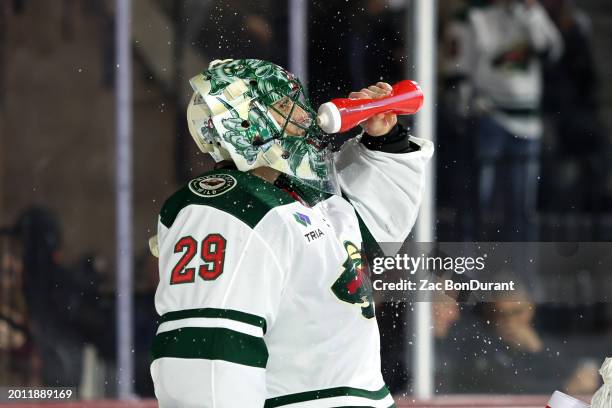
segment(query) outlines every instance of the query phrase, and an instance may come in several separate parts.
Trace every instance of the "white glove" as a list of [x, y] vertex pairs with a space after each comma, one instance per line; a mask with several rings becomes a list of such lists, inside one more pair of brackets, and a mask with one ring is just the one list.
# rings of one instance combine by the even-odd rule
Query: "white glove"
[[612, 407], [612, 358], [608, 357], [605, 360], [599, 372], [603, 379], [604, 383], [602, 386], [594, 395], [591, 402], [591, 408], [608, 408]]
[[150, 237], [148, 242], [149, 244], [149, 248], [152, 255], [158, 258], [159, 258], [159, 254], [158, 239], [157, 235], [153, 235], [155, 236]]

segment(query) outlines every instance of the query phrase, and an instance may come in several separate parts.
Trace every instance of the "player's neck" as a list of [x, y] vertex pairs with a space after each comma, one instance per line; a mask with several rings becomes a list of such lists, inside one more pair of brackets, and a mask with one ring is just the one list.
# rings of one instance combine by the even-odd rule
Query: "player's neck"
[[274, 183], [280, 174], [280, 172], [274, 169], [267, 167], [259, 167], [252, 170], [250, 170], [250, 173], [272, 184], [274, 184]]

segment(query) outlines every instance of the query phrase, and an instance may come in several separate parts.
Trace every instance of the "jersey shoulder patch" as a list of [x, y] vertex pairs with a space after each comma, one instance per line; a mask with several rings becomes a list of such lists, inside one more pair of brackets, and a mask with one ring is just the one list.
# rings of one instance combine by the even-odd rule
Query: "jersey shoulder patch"
[[190, 205], [199, 205], [212, 207], [225, 212], [243, 221], [252, 228], [273, 208], [290, 203], [294, 200], [290, 195], [258, 177], [241, 171], [230, 169], [220, 169], [207, 172], [191, 180], [164, 203], [160, 213], [161, 222], [169, 229], [180, 211]]

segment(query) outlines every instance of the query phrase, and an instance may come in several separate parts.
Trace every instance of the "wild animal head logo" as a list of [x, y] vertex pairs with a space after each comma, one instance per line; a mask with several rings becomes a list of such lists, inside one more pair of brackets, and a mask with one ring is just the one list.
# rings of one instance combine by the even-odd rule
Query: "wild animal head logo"
[[210, 190], [216, 189], [222, 187], [226, 182], [226, 181], [220, 178], [210, 178], [212, 179], [208, 179], [201, 181], [200, 186], [205, 189]]
[[342, 265], [343, 271], [331, 288], [335, 295], [342, 301], [353, 304], [360, 307], [362, 315], [369, 319], [374, 317], [374, 304], [372, 292], [372, 285], [369, 276], [367, 264], [362, 256], [360, 249], [350, 241], [344, 241], [344, 247], [347, 252], [347, 259]]

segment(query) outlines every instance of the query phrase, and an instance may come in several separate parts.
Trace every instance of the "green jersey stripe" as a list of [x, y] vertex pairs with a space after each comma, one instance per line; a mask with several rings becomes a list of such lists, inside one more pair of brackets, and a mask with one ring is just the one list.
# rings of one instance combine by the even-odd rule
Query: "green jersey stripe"
[[383, 386], [382, 388], [376, 391], [371, 391], [349, 387], [339, 387], [299, 393], [282, 396], [268, 399], [265, 403], [264, 408], [272, 408], [290, 404], [334, 397], [346, 396], [350, 396], [366, 398], [372, 400], [383, 400], [389, 393], [387, 387]]
[[[368, 408], [370, 407], [358, 406], [340, 406], [336, 407], [333, 408]], [[396, 404], [394, 403], [388, 407], [386, 408], [397, 408]]]
[[252, 336], [225, 328], [204, 328], [187, 327], [160, 333], [154, 339], [151, 351], [151, 361], [165, 357], [196, 359], [222, 360], [247, 366], [265, 368], [268, 357], [268, 351], [263, 338]]
[[[219, 169], [207, 172], [192, 181], [172, 196], [164, 203], [160, 212], [160, 220], [163, 225], [170, 228], [181, 210], [190, 205], [200, 205], [212, 207], [231, 215], [240, 220], [253, 229], [269, 211], [276, 207], [291, 203], [295, 201], [289, 194], [258, 177], [245, 172], [231, 169]], [[232, 177], [235, 181], [234, 186], [218, 196], [203, 196], [193, 192], [189, 187], [193, 182], [197, 184], [198, 180], [204, 179], [210, 177], [217, 179], [224, 177]], [[249, 211], [244, 211], [245, 207]]]
[[[336, 408], [365, 408], [367, 407], [359, 406], [341, 406], [337, 407], [333, 407]], [[397, 408], [396, 404], [394, 403], [388, 407], [386, 408]]]
[[200, 309], [191, 309], [169, 312], [162, 315], [159, 321], [159, 324], [166, 322], [171, 321], [189, 318], [220, 318], [238, 321], [244, 323], [256, 326], [262, 328], [264, 335], [267, 330], [267, 324], [265, 318], [253, 314], [229, 309], [207, 308], [202, 308]]

